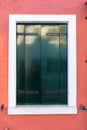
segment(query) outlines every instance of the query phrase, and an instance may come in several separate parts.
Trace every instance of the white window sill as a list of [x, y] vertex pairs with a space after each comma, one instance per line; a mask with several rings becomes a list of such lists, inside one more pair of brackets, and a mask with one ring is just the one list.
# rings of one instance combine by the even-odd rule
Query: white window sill
[[77, 107], [62, 106], [58, 105], [48, 105], [50, 106], [46, 105], [42, 105], [44, 106], [38, 105], [28, 105], [30, 106], [27, 105], [25, 106], [19, 106], [12, 108], [8, 108], [8, 114], [11, 115], [20, 114], [24, 115], [27, 114], [31, 115], [36, 114], [77, 114]]

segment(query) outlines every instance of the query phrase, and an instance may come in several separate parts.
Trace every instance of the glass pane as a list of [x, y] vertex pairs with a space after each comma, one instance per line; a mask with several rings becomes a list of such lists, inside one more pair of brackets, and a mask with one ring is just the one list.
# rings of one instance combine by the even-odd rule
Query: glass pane
[[19, 33], [23, 33], [24, 31], [24, 25], [17, 25], [17, 32]]
[[59, 26], [53, 25], [49, 25], [51, 26], [46, 25], [44, 26], [43, 24], [42, 28], [41, 39], [41, 68], [42, 84], [42, 100], [43, 104], [58, 104], [59, 102], [59, 36], [54, 36], [56, 35], [52, 36], [48, 36], [45, 34], [50, 33], [54, 34], [52, 33], [60, 33], [59, 32]]
[[26, 33], [32, 33], [32, 35], [38, 34], [39, 36], [40, 34], [40, 25], [26, 25], [25, 32]]
[[17, 104], [24, 104], [24, 90], [25, 86], [24, 88], [25, 84], [25, 75], [24, 77], [25, 73], [25, 69], [24, 71], [25, 66], [24, 61], [24, 54], [25, 56], [24, 51], [24, 36], [17, 36]]
[[[60, 34], [61, 32], [60, 41], [60, 104], [67, 104], [67, 25], [60, 25]], [[62, 35], [62, 33], [65, 33], [65, 35]]]
[[[25, 90], [26, 88], [25, 96], [25, 100], [26, 104], [40, 104], [41, 102], [41, 69], [40, 54], [40, 47], [41, 37], [39, 36], [34, 36], [26, 35], [25, 38], [25, 83], [26, 81]], [[39, 31], [40, 33], [40, 26], [36, 25], [38, 26], [34, 26], [30, 25], [31, 26], [26, 26], [26, 32], [32, 32], [33, 30], [33, 33], [36, 28], [38, 33]]]
[[65, 33], [67, 33], [67, 24], [63, 25], [60, 25], [60, 34]]

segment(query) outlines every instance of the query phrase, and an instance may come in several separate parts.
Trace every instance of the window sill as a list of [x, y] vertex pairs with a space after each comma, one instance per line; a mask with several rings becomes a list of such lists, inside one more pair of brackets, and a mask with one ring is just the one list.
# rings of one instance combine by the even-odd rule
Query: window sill
[[30, 106], [27, 105], [25, 106], [18, 106], [13, 108], [9, 107], [11, 108], [8, 108], [8, 114], [10, 115], [14, 115], [18, 114], [21, 115], [19, 114], [23, 115], [27, 114], [31, 115], [36, 114], [77, 114], [77, 107], [72, 107], [66, 106], [62, 105], [64, 106], [56, 105], [48, 105], [50, 106], [46, 105], [42, 105], [44, 106], [38, 105], [28, 105]]

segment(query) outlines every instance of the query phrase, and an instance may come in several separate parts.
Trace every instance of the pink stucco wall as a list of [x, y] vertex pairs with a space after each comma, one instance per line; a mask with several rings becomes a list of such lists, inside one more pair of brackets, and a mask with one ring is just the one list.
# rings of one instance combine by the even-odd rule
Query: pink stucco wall
[[7, 111], [8, 110], [0, 111], [0, 130], [4, 130], [5, 127], [8, 126], [10, 130], [86, 130], [87, 128], [87, 111], [84, 111], [80, 110], [79, 105], [82, 104], [87, 105], [87, 64], [84, 62], [87, 58], [87, 22], [84, 18], [87, 14], [87, 6], [83, 4], [86, 1], [82, 0], [1, 0], [0, 3], [0, 104], [2, 104], [3, 103], [7, 108], [8, 104], [8, 48], [9, 50], [8, 41], [8, 31], [9, 33], [8, 27], [9, 19], [9, 14], [76, 14], [77, 18], [77, 42], [76, 40], [77, 48], [77, 100], [78, 114], [76, 115], [37, 115], [17, 116], [8, 116]]

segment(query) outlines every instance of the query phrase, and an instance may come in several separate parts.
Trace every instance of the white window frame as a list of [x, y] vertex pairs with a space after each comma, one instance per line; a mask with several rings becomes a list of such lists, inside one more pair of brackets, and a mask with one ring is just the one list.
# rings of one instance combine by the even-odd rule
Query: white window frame
[[[8, 114], [14, 115], [15, 114], [77, 114], [76, 99], [76, 15], [16, 15], [12, 14], [10, 15], [9, 16], [9, 57], [8, 74]], [[38, 23], [36, 22], [43, 23], [67, 23], [68, 25], [68, 105], [16, 105], [16, 24], [17, 22], [24, 23], [31, 23], [33, 22]]]

